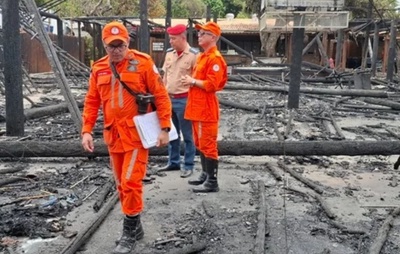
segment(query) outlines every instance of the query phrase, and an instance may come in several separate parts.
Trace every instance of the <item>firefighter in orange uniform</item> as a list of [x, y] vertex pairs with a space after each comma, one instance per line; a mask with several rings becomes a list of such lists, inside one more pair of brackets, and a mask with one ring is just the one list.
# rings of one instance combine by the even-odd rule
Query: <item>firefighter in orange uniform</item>
[[190, 86], [187, 105], [185, 112], [185, 118], [192, 121], [194, 139], [196, 147], [200, 152], [202, 171], [197, 180], [189, 180], [189, 184], [194, 185], [200, 185], [192, 190], [195, 192], [218, 192], [219, 190], [217, 179], [218, 169], [218, 152], [217, 145], [219, 113], [219, 104], [216, 92], [223, 89], [227, 81], [227, 66], [225, 61], [221, 54], [218, 50], [216, 45], [221, 34], [221, 30], [218, 24], [210, 21], [203, 25], [196, 24], [195, 28], [198, 30], [198, 44], [204, 51], [198, 58], [192, 76], [186, 75], [182, 78], [182, 83], [187, 86]]
[[[142, 180], [145, 175], [148, 158], [148, 150], [143, 148], [132, 118], [138, 114], [139, 107], [137, 98], [129, 92], [121, 83], [125, 83], [134, 93], [151, 93], [154, 97], [154, 102], [162, 130], [158, 137], [157, 146], [168, 145], [171, 120], [171, 105], [168, 94], [156, 67], [149, 55], [128, 48], [130, 39], [128, 32], [124, 25], [115, 21], [104, 26], [102, 33], [102, 39], [107, 55], [93, 64], [89, 84], [89, 88], [85, 98], [83, 114], [82, 145], [85, 151], [94, 152], [93, 138], [91, 133], [98, 116], [98, 109], [102, 108], [104, 120], [103, 136], [109, 152], [111, 165], [115, 179], [124, 216], [122, 235], [113, 253], [117, 254], [130, 253], [136, 247], [136, 241], [142, 238], [144, 234], [140, 218], [140, 214], [143, 209], [143, 191]], [[145, 105], [145, 109], [150, 109], [150, 105]]]

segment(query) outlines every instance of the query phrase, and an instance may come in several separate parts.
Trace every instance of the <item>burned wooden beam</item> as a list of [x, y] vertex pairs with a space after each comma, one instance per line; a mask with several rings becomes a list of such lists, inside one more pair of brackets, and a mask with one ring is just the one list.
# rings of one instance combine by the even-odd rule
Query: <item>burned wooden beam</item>
[[[51, 105], [43, 107], [38, 107], [24, 110], [25, 120], [36, 119], [41, 117], [54, 115], [62, 113], [67, 113], [68, 111], [68, 103], [62, 103], [55, 105]], [[81, 108], [83, 107], [83, 102], [77, 102], [78, 107]]]
[[377, 105], [389, 107], [393, 109], [400, 110], [400, 103], [389, 100], [378, 99], [372, 98], [366, 98], [365, 97], [364, 102]]
[[[400, 141], [303, 141], [272, 141], [266, 140], [264, 141], [259, 140], [255, 141], [218, 141], [218, 149], [220, 155], [232, 155], [236, 156], [245, 155], [251, 155], [255, 156], [270, 155], [304, 156], [311, 155], [346, 155], [350, 156], [361, 155], [391, 155], [400, 154]], [[0, 141], [0, 157], [13, 157], [17, 158], [26, 157], [99, 157], [108, 156], [107, 146], [101, 141], [95, 143], [95, 153], [90, 153], [84, 152], [81, 146], [81, 142], [78, 140], [69, 142], [55, 141]], [[150, 149], [150, 155], [159, 156], [164, 156], [168, 154], [167, 147], [155, 148]]]
[[382, 225], [379, 229], [378, 234], [371, 245], [371, 246], [368, 253], [371, 254], [377, 254], [381, 253], [381, 250], [383, 246], [387, 239], [387, 236], [389, 232], [393, 225], [393, 221], [394, 221], [396, 217], [400, 215], [400, 207], [398, 207], [392, 211], [387, 217]]
[[257, 225], [256, 239], [255, 244], [254, 253], [264, 253], [265, 251], [265, 239], [268, 234], [269, 236], [269, 232], [268, 225], [266, 217], [267, 217], [267, 204], [265, 198], [265, 185], [264, 181], [260, 180], [258, 180], [259, 204], [258, 202], [259, 206], [257, 220], [258, 220]]
[[62, 66], [56, 53], [55, 49], [51, 40], [45, 29], [44, 25], [41, 19], [41, 16], [34, 0], [21, 0], [33, 18], [33, 22], [38, 34], [38, 37], [42, 45], [51, 66], [57, 80], [57, 82], [65, 99], [68, 103], [68, 108], [77, 130], [80, 131], [82, 124], [82, 119], [80, 111], [71, 91], [66, 77]]
[[[304, 87], [300, 87], [300, 93], [312, 94], [337, 95], [345, 96], [360, 97], [372, 97], [387, 98], [393, 95], [395, 93], [390, 92], [373, 90], [353, 89], [346, 90], [342, 89], [338, 89], [336, 90], [332, 89], [316, 88]], [[264, 85], [260, 86], [254, 85], [241, 85], [228, 83], [225, 87], [226, 90], [245, 90], [264, 91], [281, 92], [288, 93], [288, 88], [281, 86], [274, 86]]]
[[301, 182], [307, 186], [312, 189], [319, 194], [321, 194], [324, 192], [324, 188], [313, 181], [305, 177], [291, 168], [290, 168], [280, 161], [278, 161], [278, 164], [280, 168], [287, 172], [293, 177]]
[[222, 105], [235, 108], [241, 109], [254, 112], [260, 112], [260, 109], [254, 106], [248, 105], [249, 104], [244, 104], [227, 100], [223, 99], [219, 99], [219, 103]]
[[106, 184], [102, 186], [102, 190], [100, 194], [98, 196], [95, 203], [94, 202], [93, 209], [96, 211], [94, 212], [98, 212], [102, 207], [107, 197], [112, 190], [114, 185], [115, 185], [113, 181], [110, 179]]
[[68, 243], [60, 253], [65, 254], [73, 254], [77, 252], [81, 247], [81, 246], [85, 244], [90, 237], [96, 230], [101, 224], [115, 205], [117, 202], [119, 197], [117, 192], [115, 192], [110, 198], [107, 202], [106, 206], [102, 209], [100, 213], [89, 223], [87, 223], [87, 226], [80, 232], [78, 234], [75, 238]]
[[317, 39], [318, 38], [321, 36], [322, 32], [319, 32], [304, 48], [302, 51], [302, 56], [304, 56], [312, 46], [313, 46]]

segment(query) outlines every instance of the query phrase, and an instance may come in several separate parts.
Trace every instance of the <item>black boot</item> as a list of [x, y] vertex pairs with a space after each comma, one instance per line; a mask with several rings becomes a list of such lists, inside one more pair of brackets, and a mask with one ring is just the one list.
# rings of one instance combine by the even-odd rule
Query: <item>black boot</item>
[[144, 234], [142, 226], [140, 220], [140, 215], [138, 215], [134, 217], [125, 217], [123, 223], [123, 233], [116, 248], [113, 250], [113, 254], [127, 254], [132, 252], [136, 246], [137, 240], [143, 238]]
[[[139, 225], [137, 229], [136, 236], [136, 240], [139, 240], [143, 238], [144, 236], [144, 232], [140, 219], [139, 220]], [[116, 240], [115, 239], [115, 244], [118, 245], [121, 240], [122, 236], [121, 237]]]
[[206, 170], [207, 172], [206, 165], [206, 159], [203, 153], [200, 153], [200, 157], [202, 170], [200, 175], [199, 175], [198, 179], [193, 180], [189, 180], [188, 183], [191, 185], [199, 185], [203, 184], [206, 180], [207, 179], [207, 175]]
[[207, 172], [208, 177], [207, 178], [205, 182], [200, 186], [193, 189], [193, 192], [200, 193], [214, 192], [218, 192], [219, 190], [217, 178], [218, 170], [218, 160], [213, 159], [209, 158], [206, 158], [205, 160]]

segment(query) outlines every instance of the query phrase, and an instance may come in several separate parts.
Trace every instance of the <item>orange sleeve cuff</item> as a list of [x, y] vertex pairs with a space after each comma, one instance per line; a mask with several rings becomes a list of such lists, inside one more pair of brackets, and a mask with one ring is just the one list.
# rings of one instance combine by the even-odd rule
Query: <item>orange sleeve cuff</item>
[[82, 128], [81, 135], [85, 134], [83, 133], [88, 133], [92, 134], [92, 127], [88, 126], [83, 126]]
[[171, 128], [171, 124], [169, 120], [160, 120], [160, 127], [163, 128]]

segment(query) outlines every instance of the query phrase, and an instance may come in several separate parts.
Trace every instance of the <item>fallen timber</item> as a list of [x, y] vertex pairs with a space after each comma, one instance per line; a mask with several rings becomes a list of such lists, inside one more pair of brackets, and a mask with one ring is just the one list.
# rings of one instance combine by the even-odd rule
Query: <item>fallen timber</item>
[[[218, 141], [218, 149], [220, 155], [231, 155], [235, 156], [246, 155], [260, 156], [265, 155], [278, 155], [297, 156], [320, 155], [346, 155], [350, 156], [363, 155], [393, 155], [400, 154], [400, 141], [390, 141], [386, 140], [378, 141], [270, 141], [266, 140], [264, 141], [259, 140], [255, 141]], [[0, 141], [0, 157], [9, 157], [13, 158], [30, 157], [99, 157], [108, 156], [107, 146], [101, 141], [95, 143], [95, 149], [94, 153], [88, 153], [83, 151], [80, 140], [64, 142], [62, 141]], [[150, 149], [150, 155], [159, 156], [163, 156], [168, 155], [167, 147], [155, 148]]]
[[[346, 90], [342, 89], [328, 89], [320, 88], [300, 87], [300, 93], [312, 94], [339, 95], [343, 96], [364, 97], [371, 97], [388, 98], [393, 96], [394, 92], [379, 91], [373, 90], [351, 89]], [[258, 86], [252, 85], [240, 85], [228, 83], [224, 89], [229, 90], [247, 90], [262, 91], [283, 92], [288, 93], [288, 86], [276, 86], [262, 85]]]
[[[54, 115], [68, 112], [68, 104], [66, 103], [62, 103], [55, 105], [51, 105], [43, 107], [37, 107], [29, 109], [24, 110], [25, 120], [29, 120], [39, 118], [41, 117]], [[77, 104], [79, 108], [83, 108], [83, 102], [78, 101]]]
[[380, 228], [378, 232], [378, 234], [371, 245], [371, 246], [368, 253], [371, 254], [377, 254], [381, 253], [381, 250], [383, 246], [387, 239], [387, 236], [390, 230], [393, 226], [394, 221], [396, 217], [400, 215], [400, 207], [398, 207], [395, 209], [389, 214]]

